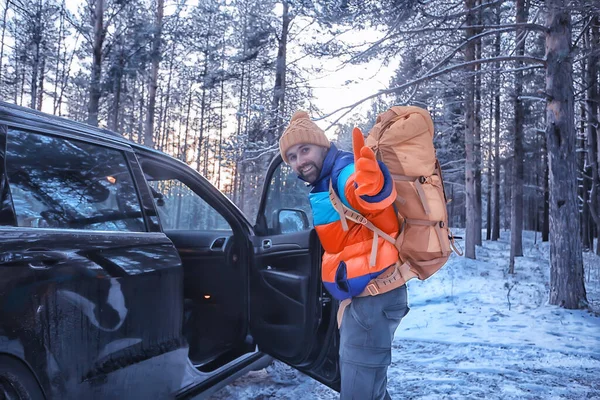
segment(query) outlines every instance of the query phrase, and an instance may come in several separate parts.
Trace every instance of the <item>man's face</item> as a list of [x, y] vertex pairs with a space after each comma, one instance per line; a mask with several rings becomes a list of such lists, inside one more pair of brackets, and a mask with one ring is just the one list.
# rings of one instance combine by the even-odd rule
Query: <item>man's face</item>
[[298, 175], [307, 182], [314, 183], [318, 178], [320, 174], [327, 151], [327, 148], [312, 144], [298, 144], [289, 148], [286, 153], [289, 164]]

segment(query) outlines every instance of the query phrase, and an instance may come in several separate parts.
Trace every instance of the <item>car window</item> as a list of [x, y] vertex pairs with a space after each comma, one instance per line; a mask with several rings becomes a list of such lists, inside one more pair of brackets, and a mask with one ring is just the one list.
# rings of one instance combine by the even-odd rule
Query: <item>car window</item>
[[163, 229], [168, 230], [231, 230], [230, 226], [223, 216], [184, 183], [175, 178], [168, 178], [162, 179], [150, 178], [148, 182], [151, 188]]
[[268, 229], [282, 233], [293, 232], [312, 228], [312, 213], [308, 196], [310, 189], [304, 181], [300, 180], [295, 172], [286, 164], [282, 162], [275, 171], [269, 183], [265, 205], [265, 214]]
[[40, 228], [99, 230], [106, 231], [146, 231], [139, 200], [125, 156], [121, 151], [76, 140], [67, 139], [9, 128], [6, 158], [6, 170], [18, 226]]

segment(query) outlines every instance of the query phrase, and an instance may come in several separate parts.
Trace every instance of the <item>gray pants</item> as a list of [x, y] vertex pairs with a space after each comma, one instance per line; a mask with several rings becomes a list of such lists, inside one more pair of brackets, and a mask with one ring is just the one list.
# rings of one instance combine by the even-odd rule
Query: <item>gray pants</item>
[[387, 370], [391, 362], [391, 346], [395, 331], [403, 317], [408, 313], [406, 284], [389, 292], [375, 296], [354, 298], [344, 312], [340, 332], [341, 400], [367, 400], [392, 399], [387, 391]]

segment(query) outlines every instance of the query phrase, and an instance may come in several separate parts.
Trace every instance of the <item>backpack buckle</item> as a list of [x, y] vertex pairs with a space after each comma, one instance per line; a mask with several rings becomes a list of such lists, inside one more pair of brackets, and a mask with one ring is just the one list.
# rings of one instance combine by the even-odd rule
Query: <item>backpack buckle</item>
[[371, 296], [375, 296], [379, 294], [379, 291], [376, 285], [372, 283], [371, 283], [367, 285], [366, 289], [369, 293]]

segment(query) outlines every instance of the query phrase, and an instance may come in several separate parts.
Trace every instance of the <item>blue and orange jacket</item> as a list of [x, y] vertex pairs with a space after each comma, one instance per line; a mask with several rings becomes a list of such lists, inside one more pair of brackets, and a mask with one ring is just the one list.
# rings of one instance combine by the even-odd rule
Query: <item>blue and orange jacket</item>
[[360, 224], [348, 221], [348, 230], [344, 232], [340, 219], [329, 198], [329, 183], [331, 179], [335, 192], [345, 205], [360, 213], [380, 229], [396, 238], [399, 229], [398, 220], [392, 205], [397, 195], [392, 178], [385, 165], [379, 163], [385, 179], [383, 187], [379, 193], [373, 196], [359, 196], [355, 194], [354, 171], [354, 154], [338, 150], [332, 143], [323, 164], [320, 176], [314, 183], [309, 198], [313, 214], [314, 225], [325, 252], [322, 262], [322, 279], [325, 287], [336, 299], [341, 300], [356, 296], [363, 291], [371, 279], [375, 278], [391, 265], [398, 261], [398, 253], [395, 246], [379, 237], [376, 264], [370, 267], [370, 257], [374, 235], [372, 231]]

